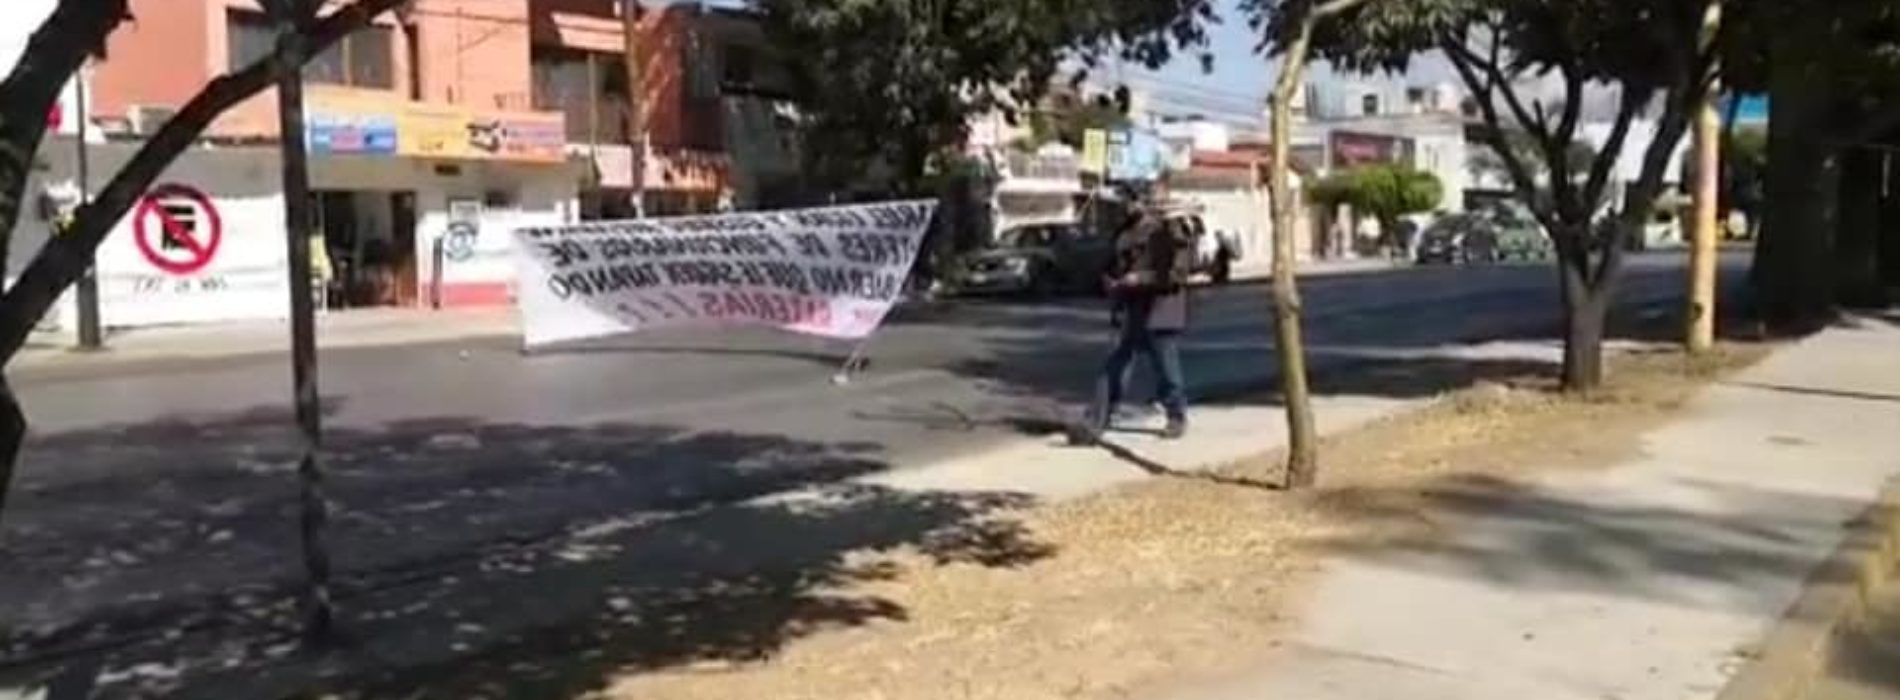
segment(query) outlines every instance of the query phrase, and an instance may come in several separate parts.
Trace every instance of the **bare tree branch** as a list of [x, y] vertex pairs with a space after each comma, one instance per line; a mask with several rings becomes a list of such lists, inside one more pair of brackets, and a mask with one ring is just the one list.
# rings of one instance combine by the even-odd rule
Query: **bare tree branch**
[[1564, 111], [1554, 132], [1547, 132], [1541, 142], [1545, 160], [1550, 164], [1551, 186], [1557, 206], [1565, 210], [1565, 217], [1572, 220], [1587, 219], [1589, 215], [1588, 206], [1579, 202], [1575, 192], [1574, 174], [1569, 156], [1571, 147], [1576, 142], [1576, 132], [1580, 118], [1585, 79], [1575, 65], [1567, 60], [1561, 68], [1565, 84]]
[[[1483, 70], [1477, 65], [1487, 60], [1464, 43], [1465, 36], [1449, 33], [1440, 37], [1439, 45], [1472, 95], [1488, 128], [1494, 136], [1490, 146], [1503, 163], [1521, 200], [1527, 203], [1533, 213], [1546, 228], [1554, 233], [1558, 230], [1558, 221], [1555, 212], [1543, 198], [1537, 196], [1537, 186], [1531, 168], [1508, 142], [1503, 118], [1497, 107], [1496, 91], [1510, 87], [1498, 85], [1495, 80], [1485, 76], [1496, 76], [1495, 72]], [[1498, 55], [1494, 51], [1492, 61]]]
[[1642, 169], [1629, 198], [1635, 204], [1624, 208], [1616, 225], [1611, 228], [1610, 237], [1604, 243], [1607, 249], [1590, 277], [1592, 289], [1607, 290], [1613, 286], [1630, 235], [1646, 223], [1654, 202], [1660, 195], [1669, 164], [1688, 129], [1691, 104], [1678, 99], [1671, 99], [1658, 123], [1656, 133], [1645, 152]]
[[47, 126], [47, 118], [62, 89], [83, 64], [89, 52], [96, 50], [127, 13], [127, 0], [63, 0], [31, 36], [15, 67], [0, 85], [0, 275], [7, 269], [10, 237], [22, 209], [29, 174]]
[[1585, 185], [1584, 196], [1593, 210], [1602, 204], [1605, 191], [1609, 183], [1609, 177], [1620, 157], [1635, 118], [1649, 100], [1647, 93], [1625, 87], [1620, 91], [1618, 112], [1609, 135], [1593, 163]]
[[[72, 228], [64, 235], [49, 239], [24, 270], [15, 285], [0, 296], [0, 358], [11, 358], [25, 343], [33, 326], [60, 296], [83, 273], [94, 252], [116, 224], [171, 162], [198, 140], [204, 131], [220, 114], [268, 88], [275, 77], [276, 57], [267, 57], [210, 82], [155, 133], [90, 202], [75, 212]], [[305, 59], [322, 51], [407, 0], [359, 0], [310, 24]], [[282, 138], [302, 138], [286, 134]]]

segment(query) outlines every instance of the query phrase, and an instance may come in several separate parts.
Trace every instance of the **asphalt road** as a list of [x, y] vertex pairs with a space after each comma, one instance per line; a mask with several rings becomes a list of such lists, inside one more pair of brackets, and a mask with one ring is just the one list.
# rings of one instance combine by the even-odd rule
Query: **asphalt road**
[[[333, 351], [321, 358], [338, 569], [347, 578], [399, 577], [454, 562], [474, 552], [645, 514], [677, 512], [977, 451], [1076, 415], [1110, 335], [1097, 303], [1079, 300], [1048, 304], [962, 303], [905, 311], [869, 346], [870, 368], [842, 387], [832, 381], [848, 346], [766, 333], [666, 333], [616, 339], [525, 356], [507, 339]], [[128, 366], [81, 376], [23, 376], [18, 383], [34, 429], [0, 539], [0, 624], [39, 643], [56, 644], [74, 622], [114, 611], [158, 610], [247, 587], [267, 587], [296, 578], [295, 489], [283, 358], [255, 357]], [[1418, 269], [1312, 278], [1304, 287], [1309, 342], [1318, 348], [1405, 348], [1551, 333], [1559, 318], [1553, 272], [1545, 265]], [[1200, 292], [1186, 352], [1191, 382], [1202, 395], [1270, 378], [1270, 311], [1264, 286], [1237, 286]], [[1631, 306], [1673, 299], [1682, 282], [1680, 257], [1634, 257], [1621, 297]]]

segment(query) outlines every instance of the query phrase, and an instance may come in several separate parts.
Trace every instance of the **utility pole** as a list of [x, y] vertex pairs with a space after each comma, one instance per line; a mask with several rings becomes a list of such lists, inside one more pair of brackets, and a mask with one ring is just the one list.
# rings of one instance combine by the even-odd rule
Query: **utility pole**
[[640, 56], [639, 28], [641, 9], [639, 0], [624, 0], [622, 9], [625, 61], [628, 84], [628, 134], [633, 156], [631, 160], [631, 199], [636, 216], [644, 218], [645, 212], [645, 187], [644, 176], [649, 155], [649, 146], [645, 109], [646, 104], [643, 63]]
[[[92, 253], [89, 266], [76, 283], [75, 297], [77, 312], [77, 349], [81, 351], [97, 351], [103, 349], [103, 335], [101, 325], [99, 292], [96, 269], [96, 253]], [[76, 134], [76, 165], [79, 195], [78, 206], [85, 207], [90, 200], [89, 145], [89, 111], [86, 67], [82, 67], [75, 79], [77, 83], [75, 104]]]
[[335, 616], [330, 590], [330, 559], [326, 541], [328, 510], [321, 457], [321, 418], [317, 377], [310, 233], [315, 229], [312, 213], [304, 116], [304, 101], [301, 69], [307, 50], [302, 30], [315, 19], [311, 0], [274, 0], [269, 3], [274, 12], [278, 32], [276, 50], [278, 102], [288, 252], [292, 348], [292, 374], [296, 420], [299, 430], [300, 536], [307, 579], [302, 602], [307, 640], [325, 642], [332, 632]]
[[[1690, 261], [1689, 300], [1685, 315], [1685, 346], [1691, 354], [1705, 353], [1713, 346], [1715, 333], [1717, 260], [1718, 254], [1718, 219], [1721, 173], [1721, 122], [1717, 105], [1720, 90], [1719, 81], [1711, 85], [1696, 111], [1694, 141], [1697, 162], [1693, 204], [1694, 209]], [[1722, 20], [1722, 0], [1711, 0], [1704, 14], [1700, 45], [1712, 53], [1717, 48], [1712, 45]]]

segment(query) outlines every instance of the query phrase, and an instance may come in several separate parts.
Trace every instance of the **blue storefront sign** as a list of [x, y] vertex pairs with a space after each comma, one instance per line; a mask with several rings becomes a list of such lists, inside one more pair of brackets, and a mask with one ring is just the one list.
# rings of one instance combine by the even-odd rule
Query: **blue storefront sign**
[[1107, 140], [1108, 160], [1108, 180], [1120, 182], [1148, 182], [1160, 179], [1166, 168], [1166, 144], [1154, 133], [1139, 129], [1123, 129], [1109, 132]]
[[1721, 98], [1720, 113], [1726, 116], [1732, 114], [1738, 124], [1763, 124], [1769, 120], [1769, 104], [1768, 97], [1764, 95], [1731, 95]]
[[314, 113], [307, 116], [308, 147], [313, 154], [349, 154], [394, 155], [397, 150], [397, 123], [394, 116], [382, 115], [347, 115]]

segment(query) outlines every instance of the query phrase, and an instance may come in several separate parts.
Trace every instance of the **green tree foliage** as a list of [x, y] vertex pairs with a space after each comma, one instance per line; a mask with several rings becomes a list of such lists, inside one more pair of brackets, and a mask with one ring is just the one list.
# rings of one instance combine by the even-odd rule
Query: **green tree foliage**
[[1202, 0], [825, 0], [753, 0], [770, 38], [793, 68], [796, 95], [805, 118], [803, 132], [809, 172], [831, 187], [866, 187], [913, 193], [927, 189], [925, 177], [936, 155], [960, 145], [971, 116], [1035, 103], [1077, 58], [1083, 66], [1110, 52], [1154, 66], [1167, 61], [1180, 49], [1205, 46], [1204, 24], [1213, 15]]
[[[1523, 134], [1533, 146], [1528, 154], [1503, 137], [1488, 144], [1509, 173], [1517, 194], [1552, 237], [1562, 275], [1567, 324], [1564, 378], [1567, 389], [1588, 390], [1601, 384], [1603, 323], [1618, 281], [1626, 241], [1640, 229], [1660, 191], [1668, 162], [1687, 127], [1692, 106], [1699, 104], [1715, 77], [1715, 56], [1724, 36], [1702, 37], [1702, 19], [1709, 0], [1388, 0], [1367, 3], [1320, 27], [1316, 49], [1337, 66], [1367, 71], [1404, 69], [1415, 56], [1434, 50], [1446, 55], [1476, 103], [1491, 134]], [[1610, 190], [1612, 172], [1638, 117], [1654, 115], [1654, 140], [1645, 146], [1640, 178], [1631, 185], [1619, 217], [1608, 226], [1595, 222]], [[1575, 159], [1587, 90], [1615, 94], [1617, 115], [1604, 148], [1585, 164]], [[1295, 3], [1271, 0], [1245, 1], [1270, 42], [1285, 36]]]
[[1824, 3], [1793, 3], [1774, 0], [1729, 0], [1728, 17], [1736, 27], [1724, 47], [1724, 81], [1739, 91], [1770, 96], [1770, 116], [1763, 195], [1762, 225], [1751, 274], [1758, 314], [1774, 328], [1795, 332], [1816, 326], [1829, 318], [1837, 300], [1880, 292], [1875, 263], [1861, 254], [1874, 232], [1856, 225], [1865, 217], [1841, 218], [1841, 190], [1871, 186], [1866, 181], [1842, 178], [1848, 157], [1870, 142], [1893, 142], [1900, 127], [1900, 5], [1887, 0], [1840, 0]]
[[1380, 164], [1360, 167], [1334, 174], [1316, 183], [1309, 194], [1317, 201], [1329, 204], [1345, 204], [1366, 215], [1376, 218], [1384, 225], [1394, 225], [1402, 216], [1430, 211], [1439, 206], [1444, 196], [1443, 186], [1437, 175], [1402, 165]]

